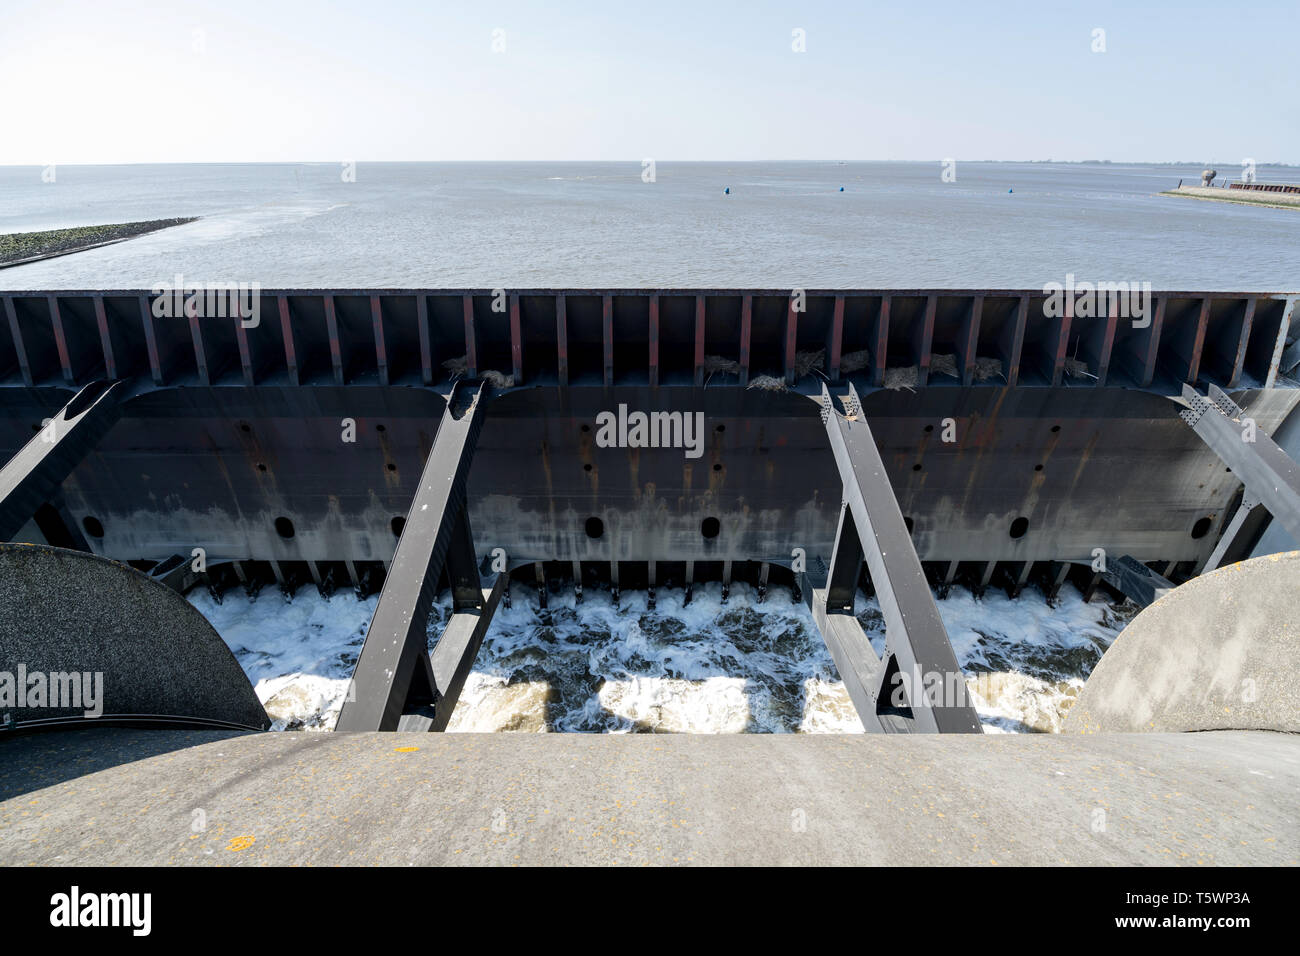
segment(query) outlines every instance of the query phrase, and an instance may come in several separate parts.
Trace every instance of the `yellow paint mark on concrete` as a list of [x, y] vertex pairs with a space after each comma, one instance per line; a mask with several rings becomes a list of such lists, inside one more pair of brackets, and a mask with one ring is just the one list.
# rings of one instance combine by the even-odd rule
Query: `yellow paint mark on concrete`
[[407, 746], [405, 747], [401, 747], [395, 748], [395, 752], [402, 753], [414, 752], [419, 750], [419, 747], [413, 746]]
[[255, 837], [250, 835], [236, 837], [231, 839], [226, 847], [227, 851], [238, 852], [248, 848], [255, 842]]

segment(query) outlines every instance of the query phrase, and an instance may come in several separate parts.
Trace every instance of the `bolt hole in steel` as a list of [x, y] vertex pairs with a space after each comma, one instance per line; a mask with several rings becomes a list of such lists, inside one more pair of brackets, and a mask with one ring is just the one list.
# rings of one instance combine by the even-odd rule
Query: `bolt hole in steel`
[[95, 538], [102, 538], [104, 535], [104, 528], [101, 522], [93, 516], [87, 516], [82, 521], [83, 527], [87, 534]]
[[256, 466], [259, 472], [267, 472], [267, 467], [264, 463], [260, 463]]
[[1192, 539], [1199, 539], [1205, 536], [1209, 532], [1212, 522], [1210, 517], [1202, 517], [1195, 522], [1191, 532]]
[[396, 472], [397, 468], [396, 463], [387, 463], [387, 470], [390, 472]]
[[924, 433], [930, 433], [934, 431], [934, 427], [931, 423], [931, 425], [926, 425], [924, 429]]
[[592, 472], [593, 468], [592, 464], [586, 463], [583, 467], [585, 472]]
[[722, 469], [722, 465], [719, 463], [713, 465], [713, 472], [720, 472]]
[[725, 425], [720, 424], [717, 425], [715, 430], [719, 433], [725, 432]]
[[720, 532], [720, 522], [718, 518], [710, 516], [705, 518], [701, 525], [701, 532], [703, 537], [707, 539], [712, 539], [717, 537]]
[[590, 432], [590, 426], [586, 424], [583, 424], [580, 430], [584, 433]]
[[376, 431], [381, 433], [386, 431], [386, 426], [382, 424], [376, 424]]
[[251, 433], [251, 426], [247, 423], [240, 423], [239, 427], [242, 433]]
[[274, 523], [276, 531], [282, 538], [289, 539], [294, 537], [295, 531], [292, 521], [284, 515], [276, 518]]
[[604, 530], [603, 521], [598, 517], [593, 516], [587, 519], [585, 526], [586, 533], [589, 538], [598, 539], [603, 535]]
[[394, 516], [390, 522], [390, 527], [392, 532], [395, 537], [399, 537], [404, 529], [405, 519], [403, 516]]
[[1043, 470], [1044, 466], [1041, 464], [1037, 464], [1034, 468], [1035, 472], [1040, 472]]
[[1058, 433], [1061, 429], [1061, 425], [1055, 425], [1051, 427], [1051, 432]]
[[1018, 539], [1022, 537], [1027, 533], [1029, 526], [1029, 519], [1021, 515], [1012, 521], [1009, 534], [1011, 538]]
[[920, 472], [922, 469], [922, 465], [919, 463], [913, 465], [912, 470], [914, 472]]

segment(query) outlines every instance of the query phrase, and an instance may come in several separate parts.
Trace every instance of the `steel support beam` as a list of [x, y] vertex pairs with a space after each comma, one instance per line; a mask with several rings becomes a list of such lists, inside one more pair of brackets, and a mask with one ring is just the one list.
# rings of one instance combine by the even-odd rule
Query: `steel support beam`
[[[508, 576], [500, 575], [485, 591], [480, 581], [466, 510], [466, 479], [484, 415], [486, 386], [473, 390], [457, 389], [451, 396], [427, 460], [362, 649], [336, 727], [338, 731], [383, 730], [437, 730], [445, 727]], [[428, 617], [445, 566], [454, 600], [454, 611], [432, 655], [428, 651]]]
[[[865, 727], [870, 731], [955, 732], [980, 733], [980, 723], [968, 699], [963, 677], [855, 389], [850, 384], [843, 415], [839, 414], [825, 385], [822, 390], [822, 416], [843, 485], [843, 503], [835, 545], [825, 583], [810, 579], [804, 585], [816, 620]], [[864, 560], [878, 598], [887, 630], [884, 658], [878, 658], [853, 614], [853, 597]], [[895, 686], [901, 683], [906, 703], [899, 707]]]
[[1247, 498], [1262, 505], [1295, 539], [1300, 540], [1300, 467], [1217, 386], [1211, 385], [1205, 398], [1189, 385], [1184, 385], [1182, 395], [1190, 407], [1179, 414], [1244, 484]]
[[1244, 552], [1243, 543], [1248, 541], [1258, 534], [1258, 526], [1254, 535], [1245, 529], [1248, 521], [1260, 506], [1260, 502], [1254, 498], [1247, 489], [1243, 494], [1242, 501], [1230, 522], [1222, 534], [1214, 550], [1198, 573], [1207, 573], [1216, 569], [1224, 562], [1225, 556], [1231, 551]]
[[9, 541], [47, 500], [55, 495], [63, 481], [94, 448], [119, 417], [119, 383], [99, 381], [87, 385], [37, 432], [32, 438], [0, 471], [0, 540]]
[[1144, 607], [1154, 603], [1176, 587], [1173, 583], [1129, 555], [1123, 555], [1118, 559], [1108, 562], [1106, 570], [1102, 574], [1102, 580], [1136, 603]]

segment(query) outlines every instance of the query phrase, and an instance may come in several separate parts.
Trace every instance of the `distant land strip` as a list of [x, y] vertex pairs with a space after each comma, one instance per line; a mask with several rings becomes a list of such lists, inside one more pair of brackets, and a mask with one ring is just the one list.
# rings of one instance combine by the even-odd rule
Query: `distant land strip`
[[0, 268], [5, 268], [86, 250], [126, 240], [155, 231], [196, 221], [199, 216], [79, 227], [35, 232], [0, 235]]

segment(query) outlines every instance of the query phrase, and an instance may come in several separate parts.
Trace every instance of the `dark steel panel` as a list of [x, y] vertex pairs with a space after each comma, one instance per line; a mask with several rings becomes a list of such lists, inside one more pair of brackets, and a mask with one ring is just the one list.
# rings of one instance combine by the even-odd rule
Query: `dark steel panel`
[[516, 293], [509, 296], [509, 317], [512, 363], [512, 372], [515, 385], [519, 386], [523, 384], [523, 360], [519, 297]]
[[751, 352], [752, 326], [752, 295], [744, 295], [742, 299], [741, 325], [738, 362], [741, 368], [739, 383], [740, 387], [747, 387], [749, 383]]
[[1023, 346], [1029, 306], [1029, 295], [1021, 295], [1018, 301], [1013, 320], [1005, 326], [1001, 347], [1004, 359], [1004, 368], [1008, 385], [1015, 387], [1018, 383], [1022, 360]]
[[389, 367], [381, 306], [381, 298], [377, 295], [371, 295], [369, 299], [372, 331], [374, 339], [379, 383], [386, 386], [390, 383]]
[[828, 364], [827, 372], [831, 382], [839, 382], [843, 337], [844, 307], [844, 295], [836, 295], [834, 302], [832, 323], [828, 336], [827, 348]]
[[613, 299], [611, 295], [603, 295], [601, 302], [601, 320], [603, 351], [603, 380], [605, 387], [613, 386], [614, 366]]

